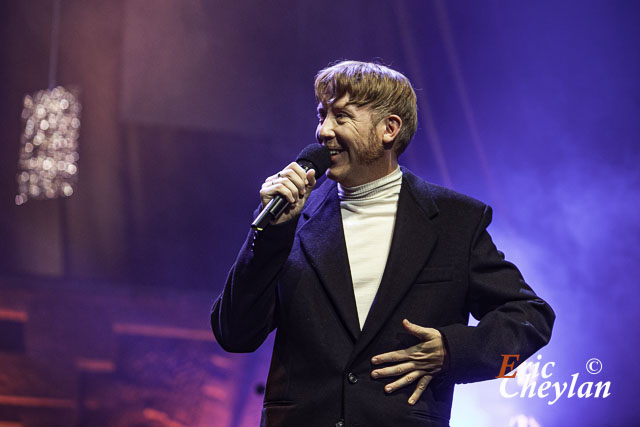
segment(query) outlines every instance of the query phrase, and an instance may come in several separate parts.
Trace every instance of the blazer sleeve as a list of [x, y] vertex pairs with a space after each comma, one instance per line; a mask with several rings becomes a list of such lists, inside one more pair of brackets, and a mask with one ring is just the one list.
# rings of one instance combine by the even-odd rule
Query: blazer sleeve
[[491, 222], [492, 210], [486, 205], [471, 242], [468, 261], [468, 284], [467, 301], [468, 309], [479, 322], [477, 326], [454, 324], [438, 328], [444, 339], [448, 359], [444, 375], [457, 383], [465, 383], [492, 379], [499, 375], [503, 359], [502, 354], [519, 354], [518, 364], [522, 362], [548, 343], [555, 318], [554, 312], [546, 302], [539, 298], [525, 281], [516, 266], [505, 260], [503, 253], [498, 251], [486, 229]]
[[273, 225], [260, 232], [250, 232], [239, 253], [237, 258], [228, 275], [223, 291], [214, 303], [211, 312], [211, 326], [217, 341], [224, 350], [231, 352], [251, 352], [256, 350], [276, 326], [277, 290], [278, 276], [288, 257], [293, 243], [298, 220], [294, 219], [279, 225]]

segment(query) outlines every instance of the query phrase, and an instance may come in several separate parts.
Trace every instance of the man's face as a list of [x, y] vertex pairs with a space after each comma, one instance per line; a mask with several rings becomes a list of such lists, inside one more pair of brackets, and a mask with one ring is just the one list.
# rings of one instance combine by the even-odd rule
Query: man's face
[[318, 142], [328, 147], [331, 154], [331, 165], [327, 172], [329, 178], [336, 181], [344, 186], [350, 187], [363, 184], [385, 176], [388, 172], [385, 157], [385, 151], [382, 141], [382, 135], [384, 131], [384, 123], [372, 123], [374, 118], [374, 111], [368, 106], [359, 106], [349, 103], [349, 95], [347, 94], [330, 105], [322, 103], [318, 104], [318, 114], [319, 122], [316, 132]]

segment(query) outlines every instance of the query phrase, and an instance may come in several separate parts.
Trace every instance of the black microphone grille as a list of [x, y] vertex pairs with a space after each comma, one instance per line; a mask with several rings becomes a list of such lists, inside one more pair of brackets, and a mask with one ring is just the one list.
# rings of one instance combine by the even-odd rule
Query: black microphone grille
[[309, 163], [316, 172], [315, 176], [318, 178], [324, 174], [331, 164], [331, 159], [329, 151], [327, 147], [318, 143], [314, 143], [307, 146], [301, 151], [296, 160], [299, 164]]

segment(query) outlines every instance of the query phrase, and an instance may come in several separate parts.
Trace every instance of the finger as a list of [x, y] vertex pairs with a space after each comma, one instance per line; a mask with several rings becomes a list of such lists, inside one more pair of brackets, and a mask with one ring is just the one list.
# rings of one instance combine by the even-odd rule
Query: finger
[[415, 363], [411, 362], [406, 362], [394, 366], [373, 370], [370, 375], [374, 378], [382, 378], [387, 377], [398, 376], [414, 370], [416, 369]]
[[280, 178], [285, 178], [291, 181], [295, 186], [301, 198], [305, 194], [306, 190], [306, 175], [302, 178], [294, 171], [290, 169], [284, 169], [280, 174]]
[[275, 180], [279, 178], [276, 173], [276, 175], [272, 175], [266, 178], [262, 184], [262, 188], [273, 186], [275, 182]]
[[385, 392], [390, 393], [395, 391], [398, 389], [405, 387], [409, 385], [426, 374], [426, 372], [421, 370], [413, 370], [402, 377], [393, 382], [386, 385], [385, 388]]
[[292, 162], [284, 169], [289, 169], [295, 172], [300, 178], [303, 182], [306, 178], [306, 171], [296, 162]]
[[[270, 183], [267, 183], [260, 191], [260, 196], [264, 203], [279, 194], [283, 197], [290, 203], [295, 203], [297, 199], [296, 197], [298, 193], [296, 188], [288, 179], [284, 178], [277, 178]], [[287, 187], [290, 186], [291, 188]]]
[[292, 181], [285, 177], [275, 179], [273, 189], [280, 194], [286, 197], [289, 203], [295, 203], [300, 197], [299, 190], [296, 186]]
[[280, 171], [270, 176], [265, 179], [265, 183], [268, 183], [274, 180], [283, 176], [288, 172], [290, 172], [292, 177], [294, 175], [300, 177], [300, 180], [304, 182], [306, 178], [306, 173], [302, 167], [296, 162], [292, 162], [286, 166]]
[[377, 365], [385, 363], [400, 362], [409, 360], [409, 355], [407, 351], [408, 349], [401, 350], [385, 353], [372, 357], [371, 362], [372, 364]]
[[432, 378], [430, 375], [423, 375], [418, 381], [416, 388], [412, 394], [409, 398], [408, 403], [413, 406], [418, 400], [421, 396], [428, 385]]

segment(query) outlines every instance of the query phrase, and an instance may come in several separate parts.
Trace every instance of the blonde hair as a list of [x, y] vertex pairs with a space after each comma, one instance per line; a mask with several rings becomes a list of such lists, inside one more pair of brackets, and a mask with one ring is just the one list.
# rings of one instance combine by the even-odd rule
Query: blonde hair
[[395, 142], [394, 148], [398, 156], [405, 150], [415, 133], [417, 126], [417, 114], [416, 95], [407, 77], [398, 72], [380, 64], [355, 61], [342, 61], [319, 71], [315, 79], [315, 94], [317, 102], [331, 104], [345, 95], [349, 93], [349, 104], [354, 104], [359, 106], [368, 105], [375, 111], [374, 120], [378, 121], [385, 116], [392, 114], [398, 115], [402, 121], [402, 125]]

